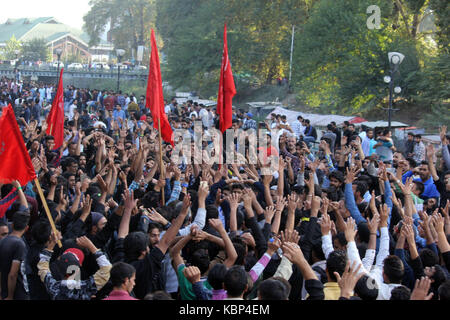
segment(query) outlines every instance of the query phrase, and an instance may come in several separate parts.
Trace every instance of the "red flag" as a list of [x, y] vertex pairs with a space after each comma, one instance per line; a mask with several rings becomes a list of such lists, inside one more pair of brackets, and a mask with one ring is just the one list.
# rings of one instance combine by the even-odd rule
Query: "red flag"
[[55, 139], [55, 144], [54, 149], [57, 149], [61, 147], [64, 141], [64, 113], [63, 80], [63, 72], [64, 68], [61, 68], [58, 86], [55, 98], [52, 103], [52, 107], [47, 118], [47, 123], [48, 127], [46, 133], [48, 135], [52, 135]]
[[232, 124], [232, 99], [236, 92], [231, 66], [228, 55], [227, 40], [226, 23], [224, 26], [224, 41], [222, 63], [220, 76], [218, 96], [217, 103], [217, 113], [220, 118], [220, 130], [223, 134]]
[[8, 184], [15, 180], [18, 180], [22, 186], [27, 184], [30, 181], [36, 178], [36, 174], [30, 158], [25, 146], [23, 138], [18, 125], [11, 105], [9, 104], [7, 108], [3, 108], [3, 113], [0, 119], [0, 183]]
[[153, 119], [154, 128], [158, 130], [158, 121], [160, 121], [161, 133], [162, 139], [174, 146], [173, 136], [173, 132], [164, 110], [164, 102], [160, 66], [159, 57], [155, 38], [154, 31], [152, 28], [151, 33], [151, 54], [149, 68], [149, 73], [147, 85], [146, 100], [146, 108], [150, 108]]

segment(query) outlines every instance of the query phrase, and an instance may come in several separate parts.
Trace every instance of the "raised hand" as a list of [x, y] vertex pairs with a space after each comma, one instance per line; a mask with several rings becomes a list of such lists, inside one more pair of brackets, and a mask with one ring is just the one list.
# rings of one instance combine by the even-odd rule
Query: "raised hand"
[[294, 212], [297, 207], [297, 205], [298, 197], [296, 193], [293, 193], [289, 195], [287, 199], [288, 199], [288, 210], [292, 212], [293, 210]]
[[230, 209], [236, 211], [239, 203], [239, 195], [236, 193], [231, 193], [227, 198], [230, 205]]
[[296, 243], [289, 242], [285, 242], [282, 246], [283, 254], [288, 260], [295, 264], [300, 264], [300, 262], [304, 259], [303, 253], [298, 244]]
[[97, 249], [90, 239], [88, 237], [84, 236], [83, 236], [76, 239], [76, 244], [82, 248], [84, 248], [88, 249], [91, 253], [95, 253], [97, 250]]
[[101, 176], [101, 175], [98, 174], [96, 177], [97, 178], [97, 182], [99, 186], [101, 189], [102, 193], [106, 193], [108, 191], [108, 187], [107, 185]]
[[323, 216], [319, 219], [318, 223], [319, 222], [321, 228], [321, 232], [323, 236], [328, 235], [330, 232], [332, 226], [331, 225], [331, 221], [330, 216], [326, 213], [324, 214], [321, 215]]
[[268, 247], [267, 251], [270, 255], [276, 252], [281, 246], [281, 241], [277, 237], [273, 237], [269, 239], [268, 243]]
[[297, 231], [298, 230], [284, 230], [286, 231], [281, 231], [281, 240], [283, 244], [286, 242], [290, 242], [298, 244], [300, 237]]
[[123, 197], [125, 206], [125, 210], [127, 210], [131, 211], [135, 208], [137, 203], [137, 198], [135, 201], [134, 196], [134, 192], [127, 189], [124, 192]]
[[186, 267], [183, 271], [183, 273], [187, 280], [192, 284], [199, 282], [201, 278], [201, 273], [199, 268], [195, 266], [188, 266], [190, 267]]
[[268, 206], [264, 211], [264, 213], [265, 219], [267, 223], [271, 223], [272, 219], [275, 214], [275, 207], [273, 206]]
[[345, 182], [346, 184], [350, 183], [350, 185], [354, 181], [359, 170], [357, 168], [353, 168], [349, 170], [350, 169], [346, 168], [346, 173]]
[[181, 212], [185, 212], [183, 213], [187, 214], [189, 209], [191, 205], [191, 198], [190, 194], [186, 194], [183, 199]]
[[355, 238], [357, 231], [355, 220], [351, 217], [347, 219], [347, 220], [345, 223], [345, 237], [348, 243], [349, 242], [355, 241]]
[[198, 196], [199, 200], [205, 200], [209, 193], [209, 187], [207, 182], [205, 181], [201, 181], [199, 187], [198, 192]]
[[410, 300], [431, 300], [433, 296], [433, 292], [428, 293], [430, 290], [431, 284], [431, 280], [427, 277], [422, 277], [419, 281], [419, 279], [416, 280], [414, 289], [413, 290], [410, 297]]
[[256, 247], [256, 243], [254, 238], [251, 233], [247, 232], [244, 232], [241, 236], [241, 238], [249, 247], [254, 248]]
[[281, 212], [285, 209], [284, 208], [287, 204], [286, 198], [284, 197], [279, 197], [275, 207], [276, 209], [276, 211]]
[[273, 179], [273, 175], [263, 175], [263, 185], [267, 187], [271, 185], [270, 184]]
[[380, 227], [387, 227], [387, 223], [389, 215], [388, 211], [388, 207], [386, 203], [384, 205], [380, 205], [379, 211], [380, 215]]
[[209, 219], [208, 221], [211, 226], [216, 230], [219, 231], [223, 229], [224, 229], [222, 222], [220, 219]]
[[347, 260], [347, 264], [344, 272], [341, 277], [338, 272], [333, 272], [336, 278], [339, 286], [341, 290], [341, 297], [349, 299], [351, 295], [358, 280], [362, 277], [364, 273], [359, 273], [359, 269], [361, 268], [362, 264], [358, 262], [358, 266], [356, 267], [357, 262], [351, 262], [351, 266]]
[[367, 218], [367, 223], [370, 233], [372, 234], [377, 232], [379, 224], [380, 224], [380, 216], [377, 211], [373, 216], [372, 219]]

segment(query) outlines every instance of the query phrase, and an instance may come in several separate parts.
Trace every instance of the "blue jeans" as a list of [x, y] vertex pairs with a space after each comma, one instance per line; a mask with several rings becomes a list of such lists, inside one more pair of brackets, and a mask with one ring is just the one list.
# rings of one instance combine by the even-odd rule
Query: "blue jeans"
[[308, 147], [309, 149], [311, 145], [311, 143], [315, 142], [316, 139], [312, 136], [304, 136], [303, 139], [304, 140]]

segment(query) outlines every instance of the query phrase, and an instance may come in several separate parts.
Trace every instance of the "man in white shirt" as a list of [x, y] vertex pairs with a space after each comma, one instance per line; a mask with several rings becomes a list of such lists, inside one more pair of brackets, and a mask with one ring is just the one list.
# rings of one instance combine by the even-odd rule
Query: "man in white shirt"
[[72, 104], [69, 107], [69, 113], [68, 117], [69, 121], [73, 120], [74, 114], [74, 110], [78, 109], [77, 108], [77, 100], [74, 100]]
[[295, 135], [298, 139], [303, 135], [305, 127], [303, 125], [303, 118], [302, 116], [298, 116], [296, 122], [295, 120], [292, 124], [292, 128], [294, 132]]
[[[382, 214], [380, 214], [380, 222], [379, 226], [380, 240], [379, 251], [376, 257], [376, 262], [373, 267], [371, 262], [369, 264], [362, 262], [354, 240], [352, 241], [348, 241], [347, 248], [348, 259], [350, 263], [355, 262], [362, 265], [359, 271], [366, 274], [376, 282], [367, 285], [378, 288], [378, 295], [377, 300], [389, 300], [391, 296], [391, 291], [395, 288], [402, 285], [401, 284], [405, 271], [403, 263], [400, 258], [394, 255], [389, 255], [389, 234], [387, 221], [389, 216], [388, 209], [385, 203]], [[371, 266], [372, 266], [371, 271], [366, 268]]]
[[203, 126], [207, 128], [209, 128], [209, 113], [207, 109], [205, 108], [201, 108], [199, 112], [199, 117], [201, 118]]

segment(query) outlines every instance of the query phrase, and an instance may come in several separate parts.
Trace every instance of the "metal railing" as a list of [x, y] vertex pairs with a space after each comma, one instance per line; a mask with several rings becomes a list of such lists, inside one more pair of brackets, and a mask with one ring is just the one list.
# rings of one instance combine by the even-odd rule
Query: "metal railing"
[[[15, 75], [15, 69], [19, 70], [22, 76], [32, 76], [57, 77], [57, 67], [49, 66], [29, 66], [21, 65], [17, 67], [9, 65], [0, 65], [0, 75]], [[67, 74], [77, 78], [81, 77], [86, 78], [117, 78], [118, 70], [113, 68], [109, 69], [75, 69], [64, 67], [64, 74]], [[121, 67], [120, 74], [125, 79], [140, 79], [145, 80], [148, 75], [148, 70], [137, 70], [135, 69], [131, 70]]]

